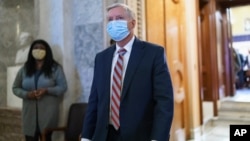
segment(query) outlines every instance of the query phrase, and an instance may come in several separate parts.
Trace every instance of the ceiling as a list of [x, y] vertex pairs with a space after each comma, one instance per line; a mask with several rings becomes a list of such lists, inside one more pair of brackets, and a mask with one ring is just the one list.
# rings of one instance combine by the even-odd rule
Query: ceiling
[[250, 0], [216, 0], [221, 6], [226, 8], [229, 7], [239, 6], [246, 5], [250, 5]]

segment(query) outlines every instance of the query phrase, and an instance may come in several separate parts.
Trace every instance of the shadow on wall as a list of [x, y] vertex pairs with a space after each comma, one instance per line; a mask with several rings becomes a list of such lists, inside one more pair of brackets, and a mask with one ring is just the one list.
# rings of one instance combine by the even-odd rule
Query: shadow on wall
[[7, 90], [6, 85], [6, 66], [5, 64], [1, 62], [1, 59], [0, 62], [0, 107], [2, 107], [6, 105], [6, 88]]
[[53, 55], [55, 56], [53, 56], [56, 61], [62, 65], [63, 65], [63, 59], [62, 54], [63, 56], [62, 51], [62, 50], [60, 46], [56, 45], [55, 45], [51, 47], [52, 49]]

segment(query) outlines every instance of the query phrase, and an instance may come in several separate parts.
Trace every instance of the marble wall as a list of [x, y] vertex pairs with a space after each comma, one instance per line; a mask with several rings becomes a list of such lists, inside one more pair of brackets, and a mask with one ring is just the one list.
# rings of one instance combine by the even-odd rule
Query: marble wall
[[94, 58], [95, 54], [104, 48], [104, 34], [103, 23], [104, 25], [103, 5], [102, 0], [94, 0], [96, 1], [88, 0], [74, 0], [75, 9], [74, 10], [74, 49], [76, 64], [76, 68], [79, 75], [81, 87], [82, 89], [81, 101], [87, 101], [90, 91], [91, 84], [92, 82], [94, 63]]
[[105, 25], [106, 25], [106, 19], [105, 14], [107, 5], [116, 2], [123, 2], [123, 0], [94, 0], [96, 1], [88, 0], [75, 0], [71, 1], [63, 0], [4, 0], [0, 0], [0, 33], [1, 37], [0, 48], [1, 49], [0, 56], [0, 106], [2, 107], [6, 106], [7, 98], [7, 71], [9, 67], [17, 66], [14, 62], [16, 53], [19, 48], [17, 40], [21, 32], [28, 32], [32, 34], [35, 39], [39, 38], [47, 40], [51, 46], [56, 60], [62, 64], [68, 81], [69, 88], [65, 96], [64, 107], [69, 107], [70, 104], [74, 102], [87, 102], [89, 97], [93, 74], [94, 60], [96, 53], [106, 48], [109, 44], [109, 38], [107, 37]]
[[23, 1], [17, 0], [0, 0], [0, 33], [0, 87], [0, 106], [6, 106], [7, 90], [7, 68], [15, 65], [15, 57], [16, 53], [19, 48], [17, 40], [17, 38], [21, 32], [25, 31], [26, 32], [30, 32], [31, 34], [35, 34], [34, 25], [34, 1], [32, 0], [21, 0]]
[[21, 32], [28, 32], [33, 35], [34, 39], [39, 38], [47, 40], [51, 45], [56, 60], [57, 60], [64, 66], [67, 78], [70, 87], [68, 92], [70, 96], [65, 97], [69, 99], [70, 103], [76, 101], [87, 102], [92, 81], [93, 74], [94, 58], [95, 54], [108, 46], [108, 39], [105, 29], [106, 20], [105, 18], [106, 6], [115, 2], [123, 2], [123, 0], [94, 0], [96, 1], [88, 0], [77, 0], [69, 1], [63, 0], [59, 1], [55, 0], [46, 1], [42, 0], [0, 0], [0, 33], [1, 37], [0, 48], [1, 49], [0, 56], [0, 106], [6, 106], [6, 94], [7, 68], [17, 65], [14, 62], [16, 53], [19, 47], [17, 41], [18, 37]]
[[116, 2], [123, 2], [123, 0], [105, 0], [107, 1], [99, 0], [94, 1], [90, 0], [74, 0], [74, 13], [73, 11], [74, 23], [73, 25], [74, 29], [74, 44], [75, 58], [77, 66], [76, 66], [78, 74], [79, 74], [80, 82], [82, 90], [82, 94], [79, 101], [87, 101], [89, 96], [92, 81], [94, 64], [94, 57], [96, 53], [104, 49], [108, 46], [109, 42], [109, 37], [107, 37], [105, 25], [106, 25], [106, 16], [105, 14], [106, 10], [106, 6]]

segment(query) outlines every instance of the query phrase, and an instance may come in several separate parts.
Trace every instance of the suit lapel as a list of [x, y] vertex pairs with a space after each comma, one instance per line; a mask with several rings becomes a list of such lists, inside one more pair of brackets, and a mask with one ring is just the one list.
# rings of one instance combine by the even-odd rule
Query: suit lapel
[[[105, 73], [105, 81], [104, 85], [105, 87], [105, 91], [109, 93], [106, 94], [110, 95], [110, 91], [111, 85], [110, 87], [111, 72], [112, 64], [113, 56], [115, 49], [115, 45], [114, 45], [109, 48], [111, 48], [104, 57], [106, 58], [102, 59], [105, 61], [102, 63], [106, 64], [105, 66], [107, 67], [102, 71], [107, 71], [103, 73]], [[108, 97], [109, 99], [109, 96]]]
[[141, 60], [144, 53], [143, 47], [144, 48], [143, 44], [139, 39], [135, 38], [135, 40], [133, 44], [130, 56], [127, 67], [124, 80], [123, 84], [123, 88], [122, 92], [121, 101], [123, 100], [127, 93], [128, 87], [129, 89], [130, 82], [131, 82], [138, 66]]

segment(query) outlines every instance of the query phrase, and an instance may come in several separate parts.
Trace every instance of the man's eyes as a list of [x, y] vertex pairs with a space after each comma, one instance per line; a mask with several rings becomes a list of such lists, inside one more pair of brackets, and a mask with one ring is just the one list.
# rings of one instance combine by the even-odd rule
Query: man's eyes
[[126, 18], [122, 17], [116, 17], [114, 18], [108, 18], [108, 21], [119, 20], [124, 20]]

